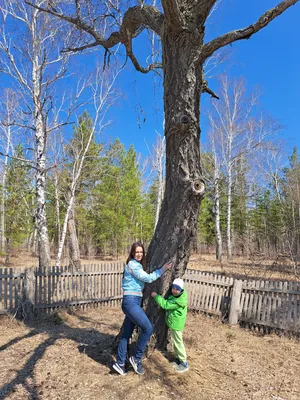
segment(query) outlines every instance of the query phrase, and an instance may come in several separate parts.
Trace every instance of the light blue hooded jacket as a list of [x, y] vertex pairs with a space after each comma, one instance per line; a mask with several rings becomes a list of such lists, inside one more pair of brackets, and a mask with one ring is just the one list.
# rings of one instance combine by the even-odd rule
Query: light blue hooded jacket
[[145, 283], [150, 283], [161, 277], [165, 270], [163, 267], [149, 274], [144, 271], [143, 266], [139, 262], [132, 258], [125, 267], [124, 274], [122, 282], [123, 295], [128, 295], [143, 296], [143, 291]]

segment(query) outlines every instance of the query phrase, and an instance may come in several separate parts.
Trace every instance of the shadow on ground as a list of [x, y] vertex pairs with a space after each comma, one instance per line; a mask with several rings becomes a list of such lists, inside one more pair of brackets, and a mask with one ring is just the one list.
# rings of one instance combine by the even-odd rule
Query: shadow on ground
[[[18, 366], [15, 366], [14, 372], [17, 372], [13, 379], [0, 387], [0, 399], [4, 399], [10, 394], [15, 392], [18, 385], [22, 385], [27, 390], [29, 399], [38, 399], [39, 397], [35, 383], [34, 372], [37, 363], [41, 360], [48, 348], [54, 345], [58, 340], [67, 339], [74, 341], [78, 344], [78, 351], [85, 354], [97, 362], [102, 364], [110, 368], [113, 362], [112, 351], [116, 336], [101, 332], [101, 323], [97, 323], [99, 329], [91, 329], [75, 328], [68, 325], [56, 312], [49, 315], [41, 317], [32, 321], [25, 321], [25, 326], [30, 329], [30, 332], [22, 336], [18, 336], [0, 347], [0, 352], [24, 340], [43, 334], [47, 337], [43, 342], [38, 344], [22, 368], [18, 370]], [[103, 326], [113, 330], [120, 328], [115, 324], [109, 325], [104, 323]], [[82, 316], [77, 315], [73, 313], [73, 318], [74, 316], [80, 320], [91, 320]]]

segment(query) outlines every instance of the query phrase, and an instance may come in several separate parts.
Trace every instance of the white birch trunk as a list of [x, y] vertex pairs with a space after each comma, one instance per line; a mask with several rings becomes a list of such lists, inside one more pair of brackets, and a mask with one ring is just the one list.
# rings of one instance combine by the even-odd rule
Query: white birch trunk
[[[62, 254], [67, 232], [68, 222], [70, 218], [70, 214], [73, 210], [73, 219], [74, 217], [74, 210], [75, 194], [84, 163], [94, 135], [97, 127], [100, 133], [109, 122], [105, 123], [104, 120], [106, 113], [109, 108], [113, 103], [115, 99], [113, 89], [116, 79], [121, 70], [118, 71], [110, 76], [104, 75], [98, 67], [95, 80], [93, 87], [93, 98], [95, 110], [95, 119], [86, 143], [74, 161], [72, 173], [72, 180], [70, 190], [69, 200], [65, 216], [56, 258], [56, 265], [60, 266]], [[72, 234], [77, 231], [72, 230]], [[79, 246], [78, 248], [78, 255], [79, 253]]]
[[70, 211], [68, 223], [69, 239], [69, 247], [70, 265], [71, 265], [77, 270], [79, 269], [81, 264], [80, 259], [80, 252], [78, 240], [74, 218], [74, 203], [73, 206], [71, 210]]
[[37, 36], [37, 15], [35, 12], [35, 16], [32, 20], [31, 29], [33, 41], [32, 74], [32, 91], [34, 107], [36, 154], [36, 216], [38, 243], [39, 263], [39, 268], [44, 268], [50, 265], [51, 260], [50, 255], [50, 249], [46, 213], [46, 199], [45, 195], [46, 175], [46, 155], [47, 133], [45, 117], [43, 115], [43, 105], [41, 100], [42, 84], [41, 66], [39, 60], [39, 40]]
[[37, 167], [36, 176], [36, 216], [39, 256], [39, 263], [40, 269], [50, 265], [50, 247], [49, 243], [47, 222], [46, 215], [46, 202], [45, 193], [46, 175], [45, 156], [46, 138], [43, 133], [42, 116], [38, 115], [36, 127], [36, 169]]
[[6, 244], [5, 231], [5, 204], [6, 182], [7, 170], [8, 158], [8, 154], [10, 146], [11, 130], [10, 126], [7, 129], [7, 140], [6, 151], [6, 155], [4, 159], [4, 168], [2, 178], [2, 189], [1, 204], [1, 208], [0, 212], [1, 212], [0, 233], [0, 239], [1, 251], [5, 251]]
[[232, 194], [232, 165], [233, 164], [229, 163], [228, 174], [228, 178], [227, 199], [227, 261], [230, 263], [232, 260], [232, 250], [231, 229], [231, 214]]
[[73, 170], [73, 177], [71, 186], [70, 191], [69, 203], [66, 212], [62, 229], [58, 250], [56, 260], [56, 266], [60, 266], [62, 254], [63, 249], [66, 237], [68, 223], [71, 211], [73, 209], [75, 197], [75, 193], [77, 186], [78, 181], [80, 177], [84, 161], [87, 153], [94, 134], [94, 129], [92, 129], [88, 140], [86, 146], [80, 159], [74, 163]]
[[217, 166], [215, 166], [214, 189], [214, 199], [215, 219], [215, 223], [216, 245], [216, 258], [221, 264], [222, 262], [222, 238], [220, 224], [220, 201], [219, 180], [219, 171]]
[[158, 183], [157, 198], [156, 211], [155, 222], [154, 231], [155, 229], [158, 221], [163, 197], [164, 193], [164, 182], [165, 184], [164, 175], [164, 171], [165, 163], [164, 165], [165, 151], [165, 138], [162, 138], [160, 147], [160, 151], [157, 158], [158, 162], [157, 170], [158, 172]]
[[54, 178], [55, 192], [55, 198], [56, 216], [56, 223], [58, 246], [59, 248], [60, 236], [61, 238], [60, 223], [60, 212], [59, 195], [58, 178], [58, 174], [56, 170]]

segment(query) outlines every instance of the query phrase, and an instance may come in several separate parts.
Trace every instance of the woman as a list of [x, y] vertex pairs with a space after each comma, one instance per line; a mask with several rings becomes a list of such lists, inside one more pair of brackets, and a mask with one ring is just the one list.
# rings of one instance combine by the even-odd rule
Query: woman
[[144, 246], [137, 242], [132, 245], [126, 264], [122, 284], [123, 291], [122, 310], [126, 316], [124, 321], [123, 328], [118, 348], [117, 362], [112, 366], [120, 375], [126, 375], [125, 364], [128, 342], [132, 335], [135, 326], [137, 326], [142, 330], [137, 343], [135, 356], [131, 356], [129, 360], [136, 373], [141, 375], [145, 373], [142, 363], [142, 357], [152, 333], [153, 328], [149, 320], [141, 306], [144, 284], [152, 282], [161, 277], [164, 272], [172, 267], [172, 263], [167, 263], [161, 268], [149, 274], [144, 271], [146, 264], [146, 260]]

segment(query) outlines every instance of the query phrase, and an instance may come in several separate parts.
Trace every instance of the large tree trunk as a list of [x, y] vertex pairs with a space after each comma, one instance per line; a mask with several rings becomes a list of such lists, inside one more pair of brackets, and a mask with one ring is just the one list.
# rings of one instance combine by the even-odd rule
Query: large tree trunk
[[[171, 273], [167, 272], [161, 279], [146, 287], [145, 294], [145, 303], [149, 299], [149, 295], [152, 289], [156, 289], [160, 293], [165, 294], [174, 278], [183, 276], [189, 259], [191, 240], [195, 237], [196, 233], [200, 202], [204, 192], [204, 186], [200, 166], [200, 127], [199, 123], [200, 113], [200, 97], [202, 86], [202, 65], [198, 62], [203, 36], [199, 32], [175, 31], [172, 27], [165, 24], [164, 28], [163, 45], [165, 124], [166, 150], [166, 188], [159, 219], [153, 238], [149, 247], [147, 258], [148, 268], [151, 271], [169, 260], [174, 262], [175, 267]], [[154, 332], [157, 336], [156, 346], [160, 348], [164, 347], [166, 340], [166, 329], [163, 321], [164, 313], [158, 310], [151, 299], [147, 305], [147, 313], [154, 326]]]

